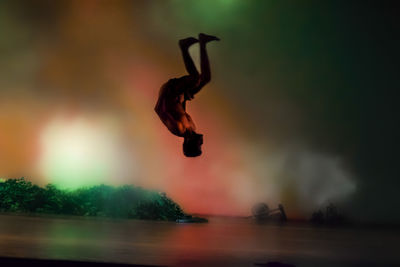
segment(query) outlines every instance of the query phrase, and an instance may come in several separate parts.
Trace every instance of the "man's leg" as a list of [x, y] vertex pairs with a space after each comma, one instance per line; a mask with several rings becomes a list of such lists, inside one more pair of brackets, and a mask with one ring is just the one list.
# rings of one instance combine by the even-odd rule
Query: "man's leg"
[[206, 44], [211, 41], [216, 40], [220, 40], [220, 39], [214, 36], [208, 35], [201, 33], [199, 34], [200, 52], [200, 64], [201, 68], [200, 81], [199, 86], [194, 90], [192, 92], [193, 95], [197, 93], [201, 88], [211, 80], [211, 74], [209, 61], [207, 52], [206, 48]]
[[185, 66], [190, 76], [194, 76], [198, 77], [200, 75], [199, 74], [191, 57], [188, 50], [190, 46], [198, 41], [196, 38], [190, 37], [189, 38], [183, 39], [179, 41], [179, 45], [181, 50]]

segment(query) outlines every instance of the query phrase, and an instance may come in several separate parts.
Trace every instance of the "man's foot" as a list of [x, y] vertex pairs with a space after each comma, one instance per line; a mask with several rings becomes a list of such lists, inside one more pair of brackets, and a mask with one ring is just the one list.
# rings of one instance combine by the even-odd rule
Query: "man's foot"
[[182, 48], [187, 48], [191, 46], [193, 44], [199, 42], [199, 40], [193, 37], [187, 37], [189, 38], [181, 39], [179, 42], [179, 46]]
[[206, 43], [212, 41], [217, 41], [221, 40], [219, 38], [215, 36], [209, 35], [202, 33], [200, 33], [199, 36], [199, 41], [202, 43]]

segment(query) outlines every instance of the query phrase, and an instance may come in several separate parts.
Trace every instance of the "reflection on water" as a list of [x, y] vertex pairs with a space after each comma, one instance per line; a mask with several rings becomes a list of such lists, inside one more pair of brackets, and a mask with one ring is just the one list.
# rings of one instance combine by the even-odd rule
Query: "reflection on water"
[[313, 228], [305, 225], [268, 225], [258, 224], [249, 219], [211, 217], [209, 224], [177, 224], [170, 222], [162, 222], [71, 217], [35, 217], [0, 215], [0, 256], [80, 260], [162, 265], [222, 265], [254, 266], [254, 263], [265, 263], [271, 261], [277, 261], [295, 264], [297, 266], [339, 266], [350, 265], [355, 262], [368, 262], [378, 266], [384, 261], [386, 265], [400, 263], [398, 252], [400, 236], [398, 230], [344, 229]]

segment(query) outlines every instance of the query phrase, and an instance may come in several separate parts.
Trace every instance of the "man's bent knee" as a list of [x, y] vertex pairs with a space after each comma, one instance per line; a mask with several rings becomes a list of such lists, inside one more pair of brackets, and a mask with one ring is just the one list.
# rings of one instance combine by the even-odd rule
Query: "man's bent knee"
[[210, 82], [211, 78], [211, 76], [209, 75], [200, 75], [199, 80], [200, 87], [201, 86], [203, 86]]
[[208, 74], [201, 74], [200, 76], [200, 80], [201, 80], [206, 83], [210, 82], [211, 78], [211, 75], [207, 73]]

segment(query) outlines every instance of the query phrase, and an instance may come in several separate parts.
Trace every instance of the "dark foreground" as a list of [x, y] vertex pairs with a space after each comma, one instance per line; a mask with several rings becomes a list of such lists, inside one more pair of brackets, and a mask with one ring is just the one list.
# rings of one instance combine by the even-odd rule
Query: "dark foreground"
[[[150, 267], [153, 265], [145, 265], [123, 264], [114, 263], [94, 262], [81, 261], [63, 260], [57, 260], [39, 259], [27, 258], [5, 257], [0, 257], [0, 266], [38, 266], [45, 267], [49, 266], [54, 267], [52, 266], [63, 267], [83, 267], [81, 266], [90, 267], [122, 267], [143, 266]], [[154, 266], [157, 267], [159, 266]]]
[[400, 266], [400, 231], [396, 229], [374, 228], [316, 228], [306, 225], [294, 224], [278, 225], [258, 224], [250, 219], [210, 217], [208, 224], [178, 224], [170, 222], [101, 219], [76, 217], [34, 217], [7, 215], [0, 215], [0, 265], [36, 263], [45, 266], [86, 266], [89, 261], [92, 266], [123, 266], [127, 264], [155, 266], [279, 266], [266, 263], [277, 262], [301, 266]]

